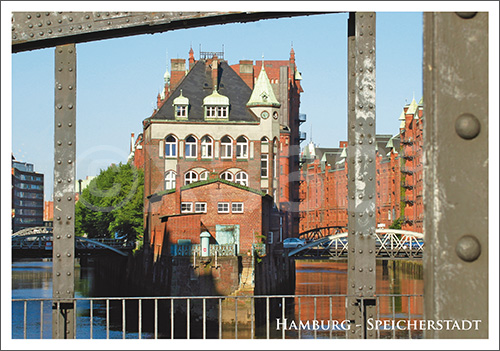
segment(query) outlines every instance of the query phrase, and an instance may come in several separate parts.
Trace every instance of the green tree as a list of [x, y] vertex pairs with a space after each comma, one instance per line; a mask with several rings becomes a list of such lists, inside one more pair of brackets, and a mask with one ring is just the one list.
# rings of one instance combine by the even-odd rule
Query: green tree
[[397, 218], [397, 219], [393, 221], [393, 222], [389, 227], [389, 229], [401, 229], [402, 225], [402, 220], [401, 218]]
[[77, 235], [86, 235], [90, 238], [113, 238], [115, 234], [119, 237], [126, 236], [127, 240], [133, 241], [135, 240], [142, 241], [143, 233], [143, 210], [144, 176], [142, 169], [136, 169], [132, 164], [112, 165], [105, 170], [101, 170], [100, 174], [90, 182], [87, 188], [83, 190], [75, 209], [75, 230]]

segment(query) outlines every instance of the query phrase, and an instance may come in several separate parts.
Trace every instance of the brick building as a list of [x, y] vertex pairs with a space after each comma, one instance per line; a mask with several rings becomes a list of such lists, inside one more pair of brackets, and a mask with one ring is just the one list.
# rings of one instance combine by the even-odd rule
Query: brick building
[[[414, 100], [409, 104], [405, 106], [400, 117], [400, 134], [394, 136], [388, 135], [376, 135], [376, 187], [377, 191], [376, 206], [376, 222], [378, 228], [389, 228], [397, 219], [401, 219], [402, 229], [418, 232], [422, 232], [423, 209], [422, 196], [423, 191], [422, 176], [422, 117], [423, 107], [422, 100], [417, 104]], [[311, 142], [303, 149], [301, 161], [302, 165], [300, 193], [300, 225], [299, 232], [321, 227], [338, 226], [347, 227], [348, 222], [347, 211], [347, 142], [342, 141], [338, 148], [318, 148]]]
[[[155, 217], [164, 218], [168, 224], [182, 222], [184, 215], [181, 209], [152, 203], [160, 196], [165, 203], [176, 197], [176, 188], [201, 183], [186, 194], [208, 191], [213, 185], [206, 183], [210, 177], [221, 179], [216, 184], [240, 194], [242, 188], [262, 203], [272, 198], [276, 209], [281, 213], [284, 237], [298, 234], [298, 222], [299, 158], [301, 141], [299, 111], [301, 87], [301, 76], [295, 65], [295, 52], [291, 50], [289, 60], [277, 61], [260, 61], [240, 60], [239, 64], [229, 65], [223, 58], [224, 53], [200, 52], [200, 60], [195, 60], [192, 48], [189, 53], [188, 68], [185, 59], [171, 59], [171, 69], [164, 74], [165, 85], [162, 92], [157, 96], [157, 107], [151, 116], [143, 121], [143, 131], [132, 145], [130, 158], [137, 167], [144, 167], [145, 217], [146, 233], [153, 241], [157, 232], [165, 229]], [[200, 236], [198, 222], [214, 223], [218, 220], [226, 220], [230, 216], [218, 214], [213, 221], [207, 221], [208, 211], [206, 215], [190, 215]], [[268, 206], [259, 206], [257, 218], [269, 217]], [[250, 233], [241, 227], [240, 239], [243, 244]], [[237, 216], [240, 221], [248, 221], [254, 215], [248, 212], [243, 216]], [[209, 232], [215, 238], [218, 234], [211, 223]], [[259, 234], [267, 235], [265, 228], [257, 225]], [[229, 183], [241, 186], [228, 188]], [[170, 231], [171, 238], [178, 237]]]
[[44, 175], [40, 173], [35, 172], [33, 164], [17, 161], [12, 155], [12, 166], [11, 170], [12, 178], [12, 232], [14, 233], [25, 228], [43, 226], [44, 194]]

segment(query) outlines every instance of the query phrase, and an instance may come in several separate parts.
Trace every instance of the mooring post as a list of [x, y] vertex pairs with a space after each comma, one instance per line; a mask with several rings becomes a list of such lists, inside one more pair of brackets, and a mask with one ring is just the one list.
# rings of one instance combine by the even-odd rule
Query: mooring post
[[75, 173], [76, 129], [76, 48], [74, 43], [55, 47], [55, 97], [54, 138], [54, 202], [53, 257], [53, 298], [52, 335], [54, 339], [66, 339], [75, 338], [74, 288], [75, 238], [74, 218], [75, 214]]
[[348, 265], [348, 294], [353, 296], [348, 298], [348, 312], [351, 323], [349, 338], [376, 338], [376, 332], [367, 330], [366, 319], [375, 317], [376, 307], [375, 293], [376, 289], [376, 257], [375, 252], [376, 202], [376, 156], [375, 149], [376, 141], [375, 118], [375, 35], [376, 14], [372, 12], [357, 12], [350, 13], [348, 25], [348, 109], [348, 219], [348, 238], [349, 242]]

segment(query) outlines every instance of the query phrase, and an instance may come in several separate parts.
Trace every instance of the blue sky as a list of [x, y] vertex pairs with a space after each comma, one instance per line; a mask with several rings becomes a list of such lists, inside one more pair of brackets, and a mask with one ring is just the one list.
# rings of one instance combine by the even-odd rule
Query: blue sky
[[[298, 70], [302, 73], [303, 90], [300, 112], [307, 114], [307, 121], [300, 129], [308, 134], [303, 146], [311, 139], [322, 147], [337, 147], [340, 140], [346, 140], [347, 82], [347, 13], [270, 20], [241, 24], [230, 24], [77, 44], [77, 179], [96, 174], [111, 163], [125, 162], [129, 151], [130, 133], [142, 133], [142, 120], [150, 116], [158, 93], [161, 88], [168, 58], [187, 58], [191, 45], [198, 59], [200, 44], [203, 51], [221, 51], [224, 45], [225, 59], [232, 65], [243, 59], [261, 60], [263, 54], [265, 60], [287, 60], [293, 42]], [[34, 163], [37, 171], [45, 174], [45, 196], [48, 201], [52, 193], [53, 145], [54, 48], [12, 54], [12, 151], [18, 160]], [[377, 133], [398, 134], [398, 118], [405, 103], [409, 103], [413, 97], [418, 101], [422, 95], [422, 12], [407, 13], [377, 13], [377, 63], [376, 67], [377, 85]]]

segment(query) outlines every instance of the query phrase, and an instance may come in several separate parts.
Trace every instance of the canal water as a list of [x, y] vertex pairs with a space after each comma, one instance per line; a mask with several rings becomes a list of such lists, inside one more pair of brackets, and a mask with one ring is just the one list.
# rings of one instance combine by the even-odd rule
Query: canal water
[[[377, 318], [384, 319], [421, 319], [423, 311], [423, 298], [419, 296], [406, 297], [405, 295], [423, 295], [423, 277], [421, 261], [381, 261], [377, 262], [377, 279], [376, 292], [379, 296]], [[343, 261], [296, 261], [296, 295], [334, 295], [347, 293], [347, 263]], [[52, 295], [52, 263], [48, 261], [19, 261], [12, 264], [12, 299], [44, 298], [51, 299]], [[349, 318], [345, 315], [345, 297], [317, 298], [285, 299], [285, 317], [288, 325], [293, 320], [296, 324], [317, 321], [342, 321]], [[94, 301], [92, 311], [92, 326], [90, 322], [90, 305], [88, 301], [80, 301], [77, 305], [77, 339], [89, 339], [91, 332], [94, 339], [104, 339], [108, 337], [114, 339], [122, 339], [121, 305], [111, 307], [108, 333], [106, 325], [105, 301]], [[48, 301], [42, 305], [43, 313], [39, 302], [27, 303], [26, 339], [51, 338], [51, 317], [52, 313], [50, 302]], [[103, 291], [94, 286], [93, 268], [76, 265], [75, 274], [75, 297], [95, 297], [95, 291]], [[24, 339], [24, 303], [12, 303], [12, 339]], [[300, 338], [345, 338], [345, 331], [331, 327], [326, 330], [317, 330], [307, 328], [300, 330]], [[152, 306], [146, 302], [142, 310], [144, 326], [141, 331], [141, 338], [147, 339], [154, 336], [151, 322], [154, 318]], [[282, 299], [277, 299], [270, 304], [272, 315], [270, 337], [280, 338], [282, 331], [276, 329], [276, 317], [282, 317]], [[406, 338], [420, 338], [422, 333], [414, 332], [399, 332], [395, 334], [390, 330], [383, 330], [378, 333], [381, 338], [397, 337]], [[223, 319], [223, 338], [234, 338], [234, 323]], [[126, 338], [135, 339], [139, 338], [137, 324], [127, 322]], [[238, 330], [238, 338], [251, 338], [249, 325], [239, 325]], [[266, 338], [266, 325], [255, 325], [256, 337]], [[131, 318], [137, 321], [137, 310], [133, 310], [135, 305], [127, 307], [127, 320]], [[209, 337], [218, 338], [218, 332], [210, 333], [210, 329], [217, 329], [219, 323], [208, 323]], [[298, 331], [288, 327], [286, 338], [299, 338]], [[256, 317], [258, 322], [259, 316], [265, 308], [263, 299]], [[190, 335], [194, 338], [201, 336], [195, 332]], [[171, 335], [159, 333], [159, 338]], [[176, 321], [181, 319], [176, 314]], [[196, 322], [192, 326], [196, 330]], [[184, 336], [176, 334], [176, 338]], [[160, 314], [164, 315], [160, 307]]]

